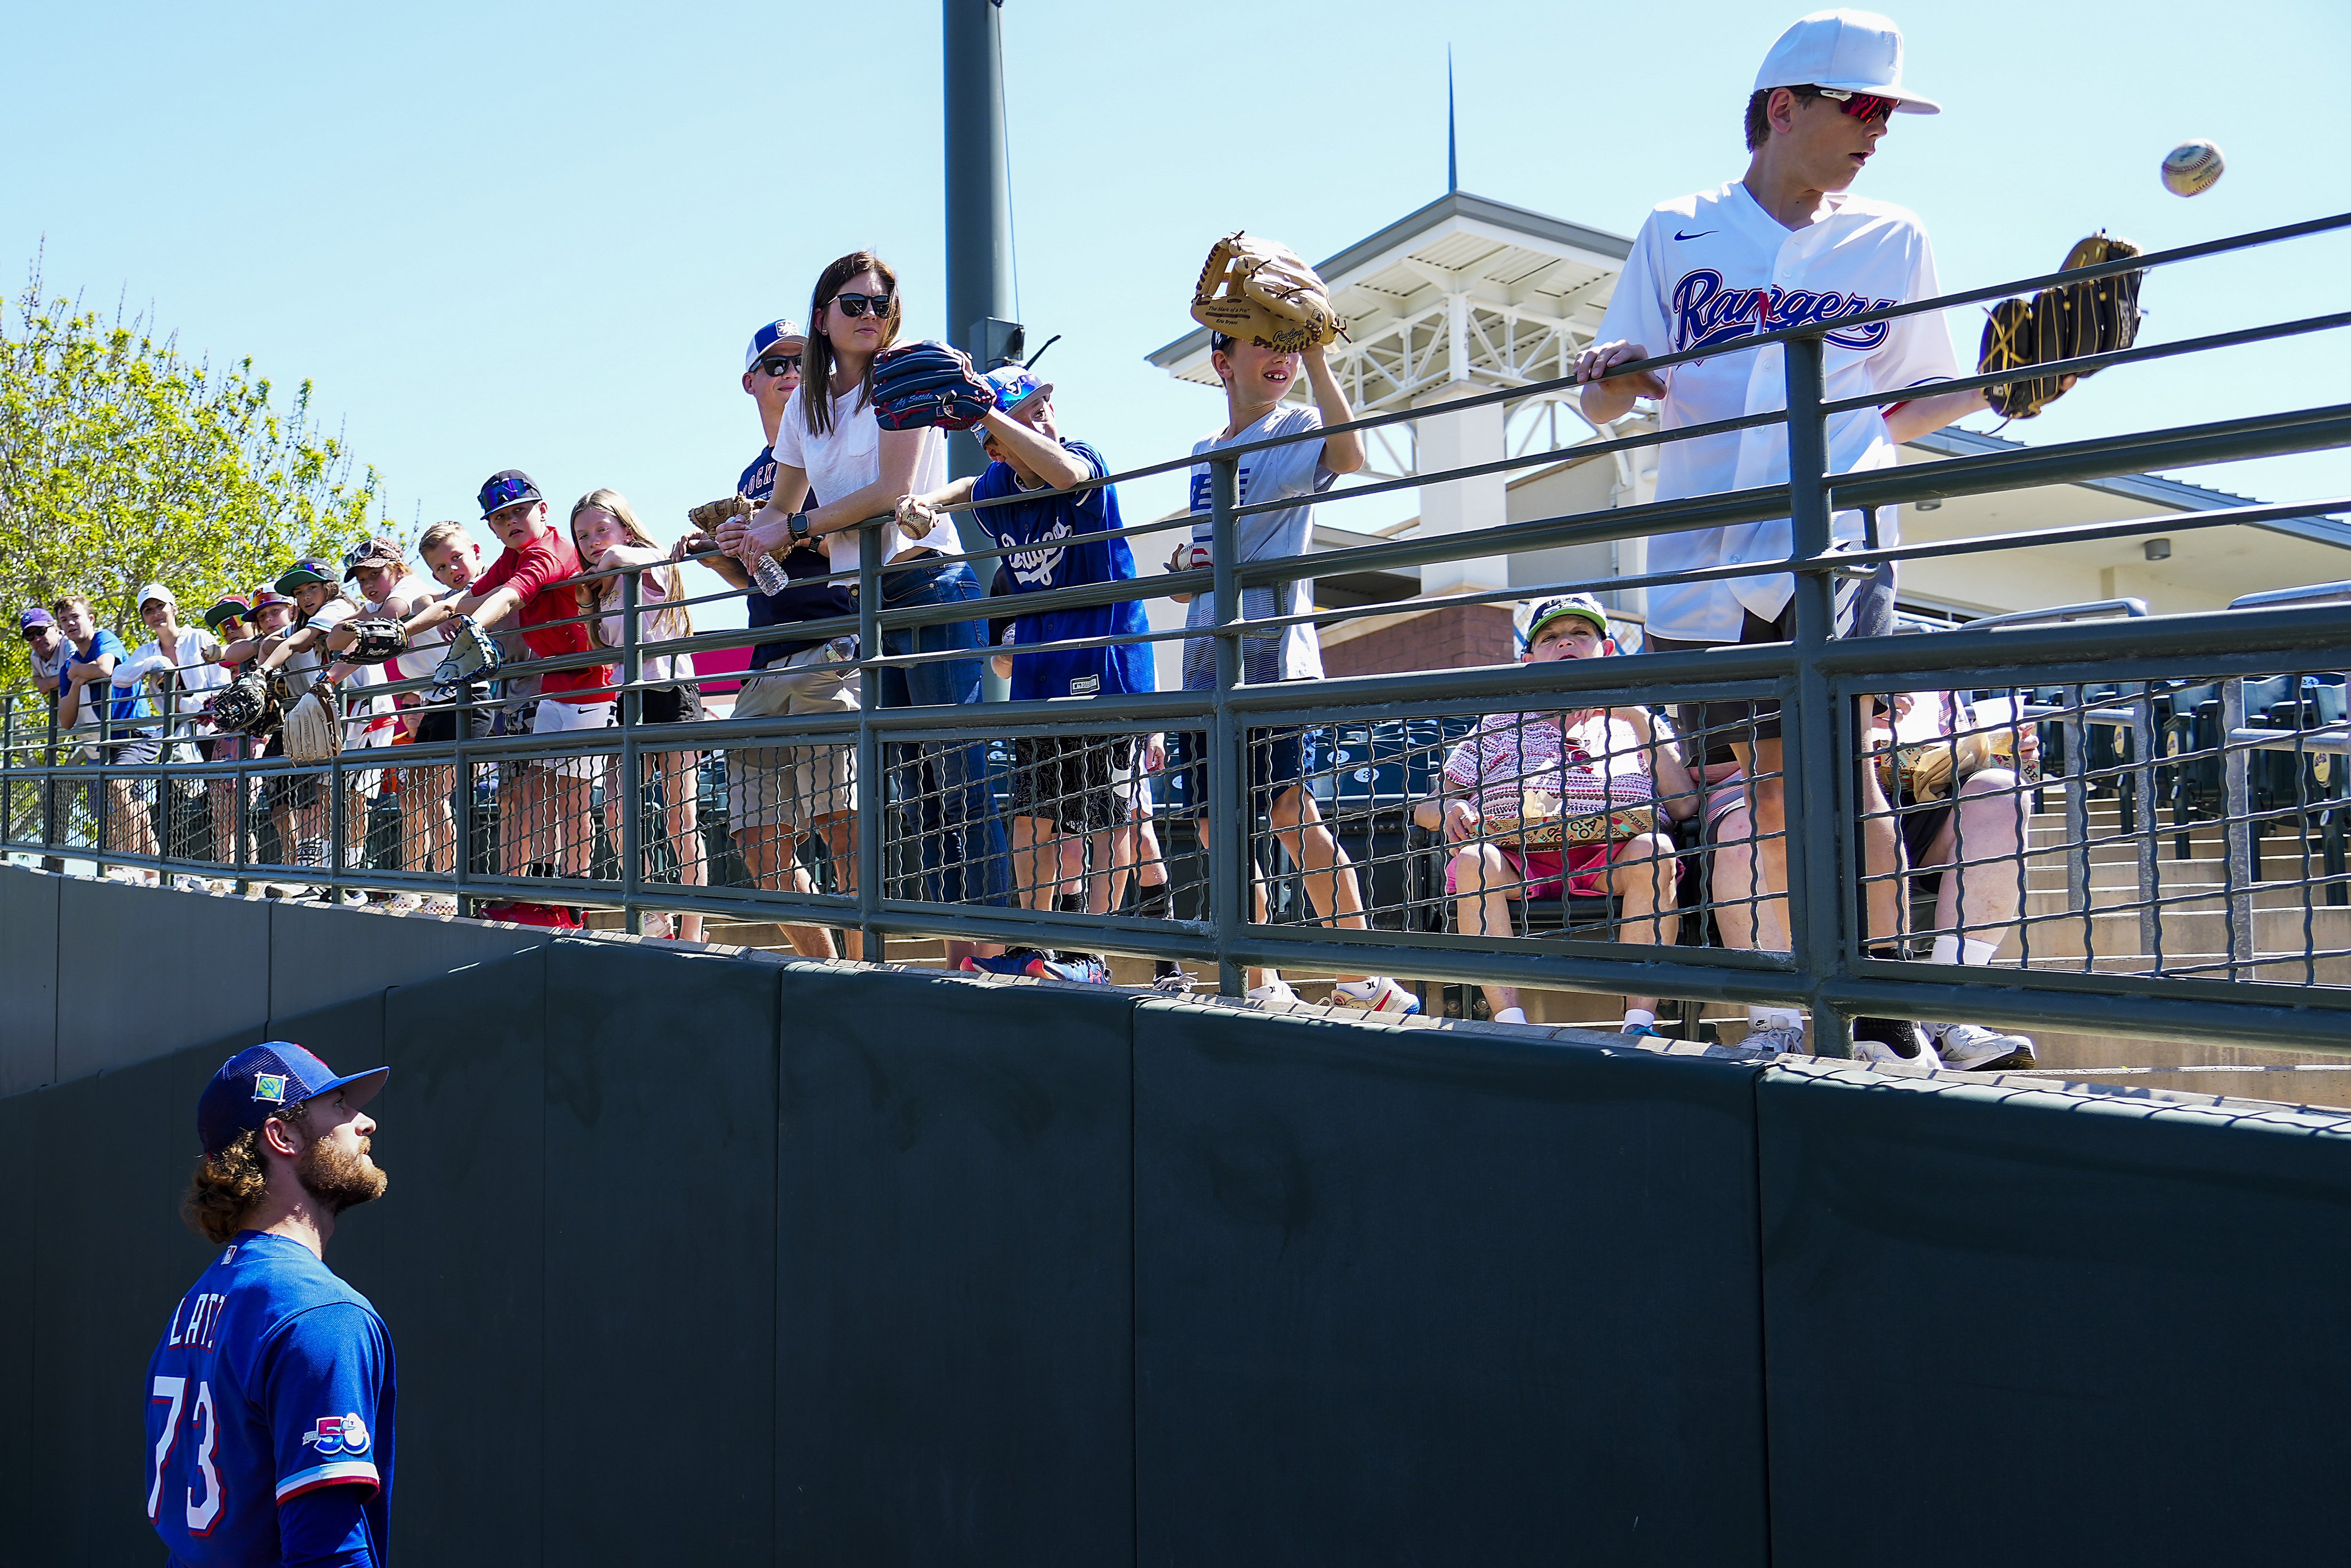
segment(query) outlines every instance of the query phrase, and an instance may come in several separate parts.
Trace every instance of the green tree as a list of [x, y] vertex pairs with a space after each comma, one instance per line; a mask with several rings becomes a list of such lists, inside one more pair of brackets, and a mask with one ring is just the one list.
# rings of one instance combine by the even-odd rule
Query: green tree
[[191, 622], [222, 593], [250, 589], [305, 555], [335, 555], [369, 529], [367, 508], [379, 486], [371, 468], [354, 485], [344, 444], [312, 424], [310, 382], [303, 382], [285, 413], [272, 406], [272, 388], [246, 357], [224, 371], [182, 356], [172, 336], [157, 337], [145, 316], [109, 322], [77, 300], [45, 298], [37, 258], [12, 310], [0, 315], [0, 605], [7, 618], [0, 661], [0, 690], [18, 688], [30, 678], [26, 648], [15, 631], [18, 612], [70, 592], [88, 597], [97, 619], [135, 645], [146, 638], [131, 598], [148, 580], [169, 585]]

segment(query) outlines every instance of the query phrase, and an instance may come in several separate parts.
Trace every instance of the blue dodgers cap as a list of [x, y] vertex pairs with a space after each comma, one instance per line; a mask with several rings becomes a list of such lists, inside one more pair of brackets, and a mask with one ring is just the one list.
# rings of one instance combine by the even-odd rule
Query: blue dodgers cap
[[1054, 390], [1051, 383], [1040, 382], [1025, 365], [1007, 364], [987, 372], [986, 379], [994, 392], [996, 409], [1008, 414], [1036, 397], [1050, 397]]
[[744, 367], [747, 374], [758, 361], [779, 342], [795, 341], [805, 343], [806, 334], [799, 323], [789, 319], [781, 319], [762, 325], [752, 334], [747, 352]]
[[345, 1105], [356, 1110], [374, 1096], [388, 1076], [388, 1066], [353, 1074], [337, 1075], [316, 1054], [291, 1041], [271, 1041], [246, 1050], [225, 1061], [204, 1089], [198, 1106], [198, 1130], [204, 1154], [215, 1156], [242, 1133], [255, 1130], [285, 1107], [346, 1088]]

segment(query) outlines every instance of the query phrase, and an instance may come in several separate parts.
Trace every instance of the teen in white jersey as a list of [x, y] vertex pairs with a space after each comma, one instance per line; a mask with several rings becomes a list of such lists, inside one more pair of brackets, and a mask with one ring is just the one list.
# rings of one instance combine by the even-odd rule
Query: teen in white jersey
[[[1920, 220], [1903, 208], [1848, 193], [1896, 113], [1934, 114], [1940, 107], [1903, 85], [1901, 33], [1885, 16], [1829, 10], [1807, 16], [1782, 33], [1760, 69], [1745, 116], [1750, 164], [1739, 181], [1657, 206], [1638, 235], [1594, 345], [1576, 360], [1583, 412], [1597, 422], [1622, 417], [1642, 395], [1658, 400], [1662, 427], [1670, 430], [1784, 407], [1784, 361], [1779, 345], [1740, 351], [1743, 340], [1785, 328], [1857, 315], [1939, 293], [1929, 243]], [[1789, 639], [1793, 578], [1776, 573], [1649, 590], [1651, 645], [1661, 650]], [[1826, 397], [1831, 400], [1952, 380], [1959, 371], [1939, 312], [1827, 332], [1823, 349]], [[1773, 425], [1667, 444], [1660, 450], [1658, 500], [1784, 482], [1789, 472], [1785, 427]], [[1727, 730], [1752, 786], [1764, 894], [1780, 898], [1788, 888], [1777, 705], [1708, 705], [1705, 725]], [[1844, 474], [1894, 464], [1898, 446], [1984, 406], [1973, 390], [1838, 414], [1827, 423], [1829, 469]], [[1650, 570], [1678, 571], [1785, 559], [1792, 544], [1789, 519], [1659, 536], [1649, 544]], [[1894, 575], [1886, 569], [1866, 581], [1838, 580], [1837, 631], [1846, 636], [1891, 632]], [[1865, 1018], [1855, 1023], [1859, 1055], [1915, 1060], [1922, 1048], [1911, 1025]], [[1755, 1043], [1801, 1050], [1801, 1018], [1783, 1009], [1754, 1009]], [[1597, 381], [1611, 369], [1640, 360], [1719, 346], [1724, 352], [1656, 371]], [[1864, 836], [1871, 872], [1890, 874], [1900, 851], [1887, 816]], [[1896, 931], [1894, 881], [1873, 882], [1872, 930]], [[1862, 542], [1865, 519], [1848, 510], [1832, 522], [1839, 541]], [[1892, 510], [1878, 515], [1877, 543], [1898, 540]]]

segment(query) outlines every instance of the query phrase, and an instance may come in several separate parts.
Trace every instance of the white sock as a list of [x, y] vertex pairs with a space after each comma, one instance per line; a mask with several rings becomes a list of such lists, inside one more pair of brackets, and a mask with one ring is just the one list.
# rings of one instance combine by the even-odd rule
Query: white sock
[[1970, 967], [1987, 967], [1997, 949], [1997, 944], [1971, 938], [1963, 939], [1954, 933], [1947, 933], [1934, 937], [1930, 961], [1944, 965], [1963, 964]]
[[1652, 1009], [1632, 1009], [1628, 1008], [1624, 1014], [1623, 1028], [1629, 1029], [1636, 1025], [1654, 1026], [1656, 1015]]
[[1521, 1008], [1512, 1007], [1501, 1010], [1492, 1015], [1491, 1021], [1510, 1024], [1524, 1024], [1529, 1022]]

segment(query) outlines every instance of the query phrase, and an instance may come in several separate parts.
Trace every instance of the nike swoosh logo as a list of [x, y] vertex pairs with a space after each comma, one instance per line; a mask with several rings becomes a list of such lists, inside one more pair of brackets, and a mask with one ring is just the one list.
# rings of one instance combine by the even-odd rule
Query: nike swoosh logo
[[1700, 231], [1696, 234], [1689, 234], [1677, 231], [1674, 237], [1678, 241], [1687, 241], [1710, 235], [1718, 231]]

